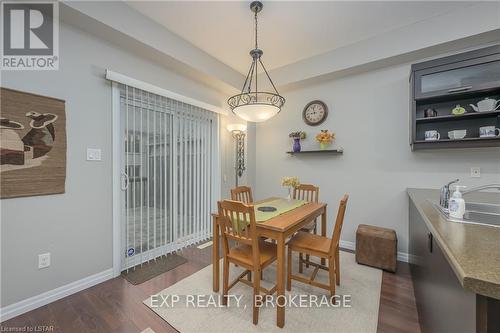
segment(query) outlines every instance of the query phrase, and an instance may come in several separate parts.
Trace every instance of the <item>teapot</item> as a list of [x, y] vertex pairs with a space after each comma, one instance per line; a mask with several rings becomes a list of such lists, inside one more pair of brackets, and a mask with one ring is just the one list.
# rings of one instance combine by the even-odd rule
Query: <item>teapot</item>
[[477, 103], [477, 106], [472, 104], [470, 104], [470, 105], [475, 112], [488, 112], [498, 110], [500, 107], [500, 100], [496, 100], [491, 98], [485, 98]]

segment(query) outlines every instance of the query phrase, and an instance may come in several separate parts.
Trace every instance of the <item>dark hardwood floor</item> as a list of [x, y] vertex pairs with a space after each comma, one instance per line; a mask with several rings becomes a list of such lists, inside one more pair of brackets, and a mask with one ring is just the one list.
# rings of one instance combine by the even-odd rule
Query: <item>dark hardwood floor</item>
[[[147, 297], [164, 289], [182, 279], [205, 267], [211, 263], [211, 246], [201, 250], [194, 246], [184, 250], [181, 254], [189, 261], [170, 271], [139, 285], [135, 286], [120, 277], [115, 278], [14, 318], [0, 324], [2, 333], [9, 328], [20, 327], [54, 326], [52, 332], [74, 333], [83, 332], [124, 333], [138, 333], [150, 326], [156, 333], [171, 332], [177, 331], [142, 303]], [[420, 333], [411, 279], [408, 264], [399, 262], [398, 272], [394, 274], [384, 272], [383, 277], [380, 304], [378, 327], [378, 333], [395, 333], [399, 332], [412, 333]]]
[[398, 261], [398, 268], [397, 273], [393, 274], [387, 272], [383, 272], [378, 325], [378, 333], [391, 333], [395, 332], [406, 333], [420, 333], [419, 321], [414, 295], [413, 285], [412, 283], [409, 264]]

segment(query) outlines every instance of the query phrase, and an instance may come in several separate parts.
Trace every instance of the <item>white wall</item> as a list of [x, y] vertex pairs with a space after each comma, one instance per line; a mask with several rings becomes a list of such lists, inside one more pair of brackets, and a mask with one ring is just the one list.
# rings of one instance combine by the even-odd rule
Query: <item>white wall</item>
[[[60, 37], [60, 69], [56, 71], [32, 71], [2, 72], [1, 86], [66, 100], [67, 132], [67, 173], [66, 194], [1, 200], [1, 307], [5, 306], [108, 269], [112, 267], [112, 236], [111, 101], [111, 84], [104, 79], [104, 70], [108, 68], [161, 87], [215, 105], [222, 106], [227, 97], [204, 85], [183, 77], [166, 68], [148, 61], [96, 37], [66, 24], [61, 24]], [[100, 162], [86, 162], [86, 147], [102, 148], [104, 159]], [[46, 252], [53, 254], [50, 269], [37, 270], [37, 255]]]
[[[500, 148], [411, 152], [408, 139], [409, 91], [408, 79], [411, 65], [405, 64], [309, 86], [303, 89], [284, 92], [287, 107], [274, 119], [257, 125], [256, 199], [277, 195], [284, 195], [285, 191], [280, 185], [280, 177], [297, 175], [302, 182], [320, 185], [320, 200], [328, 204], [329, 237], [332, 231], [338, 203], [344, 193], [349, 193], [350, 197], [342, 236], [342, 240], [354, 242], [357, 225], [363, 223], [396, 229], [399, 241], [399, 251], [407, 252], [408, 240], [408, 205], [405, 190], [410, 187], [438, 188], [450, 179], [458, 177], [466, 184], [481, 184], [500, 181]], [[284, 152], [291, 149], [291, 142], [288, 138], [288, 133], [297, 130], [305, 130], [309, 136], [304, 142], [305, 149], [317, 146], [313, 136], [321, 129], [330, 129], [337, 134], [336, 145], [344, 148], [344, 155], [323, 155], [289, 156]], [[328, 120], [318, 127], [309, 127], [303, 123], [301, 111], [305, 104], [314, 99], [324, 100], [330, 109]], [[471, 166], [480, 166], [482, 177], [474, 180], [469, 177]]]

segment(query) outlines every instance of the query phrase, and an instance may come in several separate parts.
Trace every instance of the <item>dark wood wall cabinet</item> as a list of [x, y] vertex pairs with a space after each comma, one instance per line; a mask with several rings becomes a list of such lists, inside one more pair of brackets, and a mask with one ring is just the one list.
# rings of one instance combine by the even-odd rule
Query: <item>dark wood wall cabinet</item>
[[[493, 135], [488, 136], [480, 135], [480, 128], [491, 126], [495, 128], [500, 128], [500, 101], [489, 110], [482, 108], [480, 112], [475, 111], [471, 104], [477, 106], [479, 102], [488, 99], [491, 104], [495, 100], [500, 100], [500, 45], [485, 48], [412, 65], [410, 79], [410, 142], [412, 150], [425, 149], [492, 147], [500, 147], [500, 137], [498, 131], [493, 130]], [[462, 138], [450, 137], [448, 132], [456, 130], [466, 130], [466, 135]], [[440, 139], [434, 140], [426, 140], [425, 135], [426, 131], [437, 131]], [[452, 111], [457, 105], [464, 108], [466, 112], [462, 115], [453, 115]]]

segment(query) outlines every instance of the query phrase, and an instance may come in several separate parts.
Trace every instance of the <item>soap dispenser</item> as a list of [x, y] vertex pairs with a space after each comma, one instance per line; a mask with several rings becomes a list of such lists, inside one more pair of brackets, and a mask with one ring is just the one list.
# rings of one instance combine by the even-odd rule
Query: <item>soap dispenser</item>
[[465, 213], [465, 202], [460, 191], [460, 188], [466, 188], [466, 186], [458, 186], [458, 184], [455, 188], [455, 191], [449, 201], [449, 213], [450, 217], [461, 219], [463, 219], [463, 217]]

